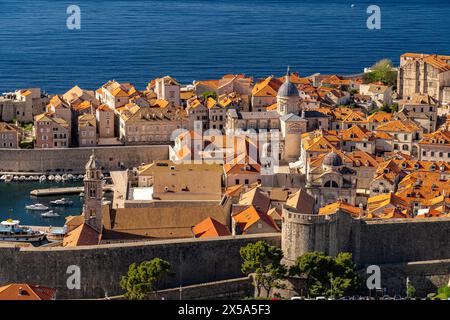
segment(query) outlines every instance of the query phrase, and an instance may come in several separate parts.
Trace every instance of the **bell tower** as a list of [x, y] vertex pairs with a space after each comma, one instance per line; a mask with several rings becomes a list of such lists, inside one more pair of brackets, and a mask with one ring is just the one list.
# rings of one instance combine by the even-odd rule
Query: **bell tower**
[[102, 221], [102, 208], [103, 186], [103, 177], [100, 165], [99, 164], [93, 151], [91, 156], [85, 167], [84, 188], [84, 199], [83, 214], [85, 223], [89, 225], [101, 233], [103, 224]]

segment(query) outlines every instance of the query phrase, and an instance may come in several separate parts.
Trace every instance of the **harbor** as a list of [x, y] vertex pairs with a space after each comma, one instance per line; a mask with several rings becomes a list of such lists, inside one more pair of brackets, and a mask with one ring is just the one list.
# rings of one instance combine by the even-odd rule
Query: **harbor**
[[[53, 181], [40, 182], [34, 181], [24, 181], [26, 182], [8, 183], [0, 183], [0, 221], [9, 219], [18, 220], [25, 226], [61, 227], [64, 225], [66, 217], [72, 215], [79, 215], [82, 210], [82, 206], [83, 198], [79, 196], [82, 189], [82, 181], [63, 182], [57, 183]], [[50, 202], [58, 200], [62, 197], [57, 191], [55, 194], [43, 193], [39, 193], [39, 201], [37, 196], [32, 196], [32, 190], [54, 190], [63, 189], [64, 193], [67, 190], [77, 190], [77, 193], [67, 193], [63, 196], [72, 202], [72, 206], [52, 206]], [[47, 218], [40, 215], [46, 211], [39, 211], [27, 210], [26, 207], [32, 205], [36, 205], [38, 202], [59, 215], [57, 217]]]

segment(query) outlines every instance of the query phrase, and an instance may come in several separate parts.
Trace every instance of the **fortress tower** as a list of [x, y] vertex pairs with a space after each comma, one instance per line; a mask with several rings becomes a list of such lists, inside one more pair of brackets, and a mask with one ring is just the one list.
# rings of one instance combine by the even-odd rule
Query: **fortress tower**
[[308, 214], [301, 214], [283, 206], [282, 213], [283, 218], [282, 223], [282, 248], [284, 256], [284, 262], [287, 264], [293, 264], [297, 258], [305, 253], [315, 251], [323, 252], [328, 255], [335, 256], [340, 252], [351, 252], [351, 230], [353, 220], [349, 214], [338, 211], [337, 213], [328, 215]]

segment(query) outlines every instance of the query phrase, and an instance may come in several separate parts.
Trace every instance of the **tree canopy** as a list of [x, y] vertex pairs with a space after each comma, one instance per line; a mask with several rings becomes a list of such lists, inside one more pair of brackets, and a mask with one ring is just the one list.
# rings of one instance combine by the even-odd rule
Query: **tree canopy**
[[393, 68], [393, 64], [391, 60], [387, 59], [384, 59], [379, 61], [371, 67], [371, 72], [365, 74], [363, 79], [369, 82], [381, 82], [385, 84], [385, 85], [394, 86], [396, 85], [397, 77], [397, 72]]
[[137, 265], [134, 263], [130, 265], [127, 275], [122, 277], [120, 284], [122, 289], [126, 290], [125, 297], [132, 300], [142, 300], [146, 298], [150, 292], [157, 292], [158, 286], [161, 279], [165, 276], [170, 274], [171, 267], [169, 262], [158, 258], [155, 258], [149, 261], [145, 261]]
[[320, 296], [335, 297], [340, 297], [357, 293], [360, 290], [362, 281], [357, 272], [350, 253], [340, 253], [336, 258], [328, 256], [321, 252], [308, 252], [297, 258], [295, 264], [291, 267], [290, 272], [292, 275], [305, 276], [307, 283], [307, 291], [309, 296], [314, 297]]
[[210, 97], [214, 99], [215, 100], [217, 100], [217, 96], [216, 92], [212, 91], [209, 91], [205, 92], [201, 94], [205, 99], [206, 100]]
[[242, 272], [247, 275], [254, 274], [254, 282], [256, 290], [256, 294], [258, 298], [263, 287], [266, 291], [267, 298], [269, 296], [272, 289], [282, 287], [280, 280], [284, 278], [286, 274], [286, 269], [281, 263], [283, 256], [282, 250], [276, 246], [272, 246], [263, 241], [259, 241], [255, 243], [251, 243], [240, 249], [240, 254], [243, 260], [241, 267]]

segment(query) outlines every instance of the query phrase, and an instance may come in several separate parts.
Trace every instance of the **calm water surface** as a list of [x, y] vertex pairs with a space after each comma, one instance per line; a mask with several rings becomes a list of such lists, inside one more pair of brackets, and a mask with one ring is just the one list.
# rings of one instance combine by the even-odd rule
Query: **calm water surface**
[[[82, 182], [58, 183], [52, 183], [48, 182], [44, 183], [34, 182], [16, 182], [6, 183], [0, 182], [0, 221], [10, 218], [20, 220], [21, 225], [48, 226], [63, 226], [65, 221], [65, 217], [69, 215], [80, 215], [82, 206], [82, 199], [77, 195], [52, 196], [46, 197], [34, 197], [30, 196], [30, 191], [41, 188], [61, 187], [78, 186], [82, 186]], [[61, 217], [49, 218], [41, 218], [42, 211], [26, 211], [25, 206], [29, 204], [34, 204], [39, 202], [51, 208], [50, 209], [59, 213]], [[59, 199], [62, 197], [68, 198], [74, 202], [73, 206], [67, 207], [51, 207], [49, 202], [53, 200]]]
[[[153, 78], [170, 73], [185, 84], [197, 79], [217, 78], [226, 73], [242, 72], [257, 77], [283, 73], [288, 64], [305, 76], [315, 72], [354, 74], [385, 56], [398, 63], [399, 55], [407, 51], [450, 54], [450, 26], [448, 19], [450, 12], [450, 1], [427, 0], [392, 1], [300, 0], [150, 0], [146, 1], [122, 0], [78, 0], [74, 1], [52, 0], [0, 0], [0, 92], [23, 87], [39, 86], [52, 93], [64, 92], [75, 84], [93, 90], [110, 79], [129, 81], [142, 88]], [[367, 8], [371, 3], [381, 7], [382, 29], [376, 31], [366, 29]], [[67, 6], [77, 4], [81, 9], [81, 30], [71, 31], [66, 28]]]

